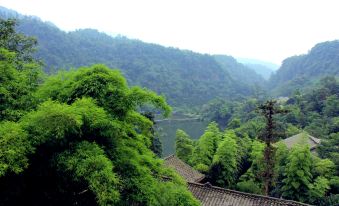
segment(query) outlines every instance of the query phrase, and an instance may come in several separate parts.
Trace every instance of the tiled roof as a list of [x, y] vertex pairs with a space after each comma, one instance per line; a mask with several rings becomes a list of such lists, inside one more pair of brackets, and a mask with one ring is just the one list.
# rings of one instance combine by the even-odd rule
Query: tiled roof
[[198, 182], [202, 180], [205, 176], [199, 172], [194, 169], [190, 166], [178, 158], [174, 155], [167, 156], [169, 157], [164, 158], [165, 162], [165, 165], [174, 169], [188, 182]]
[[304, 143], [302, 142], [305, 141], [305, 143], [309, 145], [311, 150], [315, 149], [320, 143], [320, 139], [314, 137], [305, 133], [299, 133], [299, 134], [292, 136], [286, 139], [282, 140], [284, 142], [288, 148], [291, 148], [296, 144]]
[[[188, 188], [197, 199], [201, 202], [203, 206], [305, 206], [308, 204], [305, 204], [293, 201], [281, 199], [265, 196], [247, 193], [222, 188], [213, 186], [209, 183], [203, 184], [197, 183], [202, 180], [205, 176], [194, 169], [185, 163], [174, 155], [170, 155], [164, 159], [166, 166], [173, 168], [187, 181]], [[168, 180], [165, 176], [163, 180]]]
[[265, 196], [252, 194], [216, 187], [209, 184], [203, 184], [188, 182], [189, 189], [196, 198], [201, 201], [203, 206], [305, 206], [308, 204], [305, 204], [293, 201], [281, 199]]

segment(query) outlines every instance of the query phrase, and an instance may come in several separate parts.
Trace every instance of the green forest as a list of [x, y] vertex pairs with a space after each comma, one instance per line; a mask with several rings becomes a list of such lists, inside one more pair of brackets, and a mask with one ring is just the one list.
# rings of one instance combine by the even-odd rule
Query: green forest
[[[172, 108], [167, 104], [164, 98], [146, 89], [128, 86], [126, 80], [118, 70], [112, 70], [103, 65], [95, 65], [67, 71], [62, 71], [54, 75], [47, 76], [42, 72], [41, 63], [33, 58], [32, 53], [36, 44], [36, 40], [15, 32], [15, 20], [1, 20], [1, 48], [0, 52], [1, 58], [1, 85], [0, 89], [1, 109], [0, 138], [1, 142], [0, 159], [0, 205], [137, 205], [199, 205], [198, 201], [188, 192], [184, 181], [174, 171], [163, 167], [163, 163], [151, 150], [154, 137], [151, 132], [152, 124], [150, 120], [137, 109], [144, 105], [162, 111], [164, 116], [168, 116]], [[164, 176], [169, 177], [170, 181], [163, 181]]]
[[[177, 129], [175, 145], [176, 155], [184, 161], [198, 170], [207, 175], [209, 182], [222, 187], [258, 194], [262, 194], [290, 199], [317, 205], [331, 205], [338, 201], [339, 177], [339, 158], [338, 154], [339, 138], [339, 96], [339, 81], [332, 77], [328, 77], [321, 80], [319, 84], [311, 92], [303, 94], [297, 91], [286, 100], [274, 101], [274, 106], [277, 110], [281, 110], [285, 112], [273, 115], [274, 135], [273, 139], [274, 163], [272, 169], [272, 183], [269, 192], [265, 191], [265, 174], [266, 162], [264, 158], [265, 154], [265, 138], [267, 134], [267, 121], [260, 111], [260, 105], [266, 105], [265, 100], [261, 99], [250, 98], [243, 102], [216, 100], [210, 102], [202, 112], [211, 122], [207, 127], [204, 133], [198, 140], [194, 140], [183, 130]], [[311, 152], [309, 145], [305, 143], [308, 134], [321, 138], [321, 143], [315, 152]], [[281, 140], [300, 133], [304, 139], [289, 148]]]
[[[286, 58], [275, 73], [264, 65], [239, 63], [233, 56], [205, 54], [147, 43], [122, 36], [113, 37], [92, 29], [83, 29], [70, 32], [62, 31], [50, 22], [44, 22], [37, 17], [25, 16], [0, 6], [0, 205], [128, 205], [197, 206], [202, 204], [190, 191], [187, 182], [175, 170], [165, 166], [164, 157], [172, 153], [196, 170], [205, 175], [204, 181], [214, 186], [242, 192], [292, 200], [313, 205], [339, 205], [339, 40], [320, 43], [314, 46], [307, 54]], [[301, 137], [297, 142], [286, 143], [289, 137]], [[309, 143], [309, 138], [319, 141], [314, 149]]]

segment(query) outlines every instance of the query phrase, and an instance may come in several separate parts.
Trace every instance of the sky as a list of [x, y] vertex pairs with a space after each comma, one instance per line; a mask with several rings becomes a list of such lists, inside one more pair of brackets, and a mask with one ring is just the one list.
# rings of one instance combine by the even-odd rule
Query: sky
[[258, 59], [279, 64], [287, 57], [306, 53], [316, 44], [321, 42], [339, 39], [339, 29], [338, 25], [339, 15], [339, 0], [333, 0], [52, 0], [1, 0], [0, 5], [26, 15], [35, 15], [46, 21], [50, 21], [63, 30], [70, 31], [82, 28], [92, 28], [110, 34], [119, 34], [147, 42], [185, 49], [192, 50], [196, 52], [212, 54], [224, 54], [246, 58]]

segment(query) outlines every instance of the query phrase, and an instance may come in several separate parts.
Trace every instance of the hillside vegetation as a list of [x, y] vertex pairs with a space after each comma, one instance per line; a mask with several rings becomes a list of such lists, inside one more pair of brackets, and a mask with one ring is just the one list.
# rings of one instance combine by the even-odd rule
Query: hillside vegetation
[[[137, 109], [146, 104], [154, 109], [159, 109], [166, 118], [172, 110], [164, 99], [153, 92], [139, 87], [130, 87], [119, 71], [111, 69], [103, 65], [95, 65], [68, 71], [61, 71], [46, 78], [41, 69], [41, 64], [32, 56], [36, 42], [32, 38], [16, 33], [14, 29], [14, 20], [0, 20], [0, 144], [0, 205], [99, 205], [103, 206], [114, 205], [169, 205], [198, 206], [199, 202], [188, 191], [184, 181], [172, 170], [165, 167], [162, 160], [158, 158], [152, 150], [154, 137], [152, 133], [152, 122]], [[164, 182], [164, 177], [170, 178]]]
[[[253, 72], [250, 74], [243, 72], [246, 68], [238, 63], [232, 58], [224, 60], [221, 65], [213, 56], [174, 48], [170, 48], [131, 39], [121, 36], [112, 37], [92, 29], [84, 29], [71, 32], [66, 32], [62, 31], [52, 24], [44, 22], [35, 17], [22, 16], [12, 11], [2, 8], [0, 11], [0, 17], [19, 17], [18, 31], [30, 36], [35, 36], [40, 44], [37, 53], [37, 57], [43, 60], [46, 72], [52, 73], [60, 69], [68, 69], [72, 67], [86, 66], [98, 63], [103, 63], [107, 65], [111, 68], [119, 68], [126, 77], [130, 84], [146, 87], [166, 96], [170, 104], [176, 107], [188, 107], [201, 105], [214, 98], [219, 97], [236, 99], [242, 96], [250, 95], [252, 91], [252, 83], [261, 82], [262, 78]], [[241, 77], [245, 81], [238, 81]]]
[[327, 76], [334, 76], [339, 77], [339, 40], [334, 40], [336, 41], [331, 41], [320, 43], [314, 46], [308, 53], [303, 55], [290, 57], [284, 60], [282, 65], [278, 71], [271, 77], [270, 81], [270, 85], [272, 89], [272, 93], [275, 95], [287, 95], [291, 94], [294, 90], [299, 89], [304, 89], [311, 86], [321, 78]]

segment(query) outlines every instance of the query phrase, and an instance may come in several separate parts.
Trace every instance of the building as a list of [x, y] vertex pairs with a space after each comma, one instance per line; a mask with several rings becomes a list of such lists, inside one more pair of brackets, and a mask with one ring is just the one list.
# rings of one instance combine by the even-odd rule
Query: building
[[301, 145], [307, 144], [309, 145], [311, 152], [315, 153], [316, 151], [317, 146], [320, 144], [321, 140], [310, 135], [306, 133], [299, 133], [283, 140], [282, 141], [290, 150], [294, 145], [299, 144], [303, 144]]
[[176, 170], [187, 182], [188, 188], [197, 199], [201, 202], [203, 206], [305, 206], [308, 204], [305, 204], [293, 201], [281, 199], [265, 196], [260, 195], [241, 192], [233, 190], [226, 189], [214, 186], [208, 183], [202, 184], [199, 182], [203, 181], [205, 176], [188, 165], [174, 155], [170, 155], [164, 159], [165, 161], [165, 165]]

